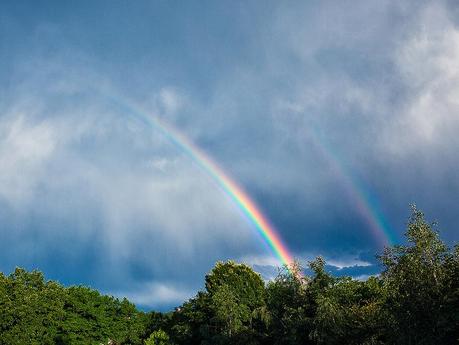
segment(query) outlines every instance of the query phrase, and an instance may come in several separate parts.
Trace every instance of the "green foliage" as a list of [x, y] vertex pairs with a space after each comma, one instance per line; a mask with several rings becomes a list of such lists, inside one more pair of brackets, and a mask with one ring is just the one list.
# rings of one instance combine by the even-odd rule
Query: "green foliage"
[[45, 282], [42, 273], [35, 271], [29, 273], [22, 269], [17, 268], [9, 277], [1, 276], [0, 281], [1, 286], [0, 291], [0, 319], [1, 329], [0, 344], [54, 344], [55, 338], [59, 336], [59, 326], [63, 319], [64, 294], [60, 286], [53, 282]]
[[173, 313], [170, 325], [170, 334], [174, 343], [181, 344], [200, 344], [205, 339], [209, 337], [210, 329], [209, 325], [213, 314], [211, 307], [211, 299], [207, 293], [200, 291], [195, 297], [186, 302]]
[[112, 297], [100, 295], [97, 291], [84, 287], [74, 287], [66, 288], [52, 281], [45, 282], [42, 274], [36, 271], [28, 272], [22, 269], [18, 268], [9, 276], [0, 275], [0, 344], [88, 344], [105, 342], [109, 339], [113, 339], [120, 343], [141, 344], [144, 326], [144, 315], [136, 310], [135, 306], [126, 300], [120, 301]]
[[314, 321], [314, 332], [310, 335], [320, 344], [381, 344], [383, 337], [382, 331], [384, 322], [383, 304], [385, 292], [381, 283], [376, 277], [371, 277], [365, 282], [357, 281], [347, 277], [338, 279], [327, 289], [320, 292], [317, 298], [317, 309]]
[[[249, 266], [229, 261], [225, 263], [219, 261], [210, 273], [206, 277], [206, 289], [211, 301], [211, 309], [213, 313], [213, 325], [219, 339], [218, 342], [235, 341], [250, 338], [255, 336], [256, 331], [253, 326], [261, 310], [265, 304], [265, 290], [264, 283], [259, 274], [255, 273]], [[217, 341], [214, 336], [213, 342]], [[219, 338], [227, 338], [225, 340]]]
[[457, 276], [455, 269], [455, 254], [450, 252], [444, 243], [440, 240], [438, 232], [434, 230], [434, 224], [426, 223], [423, 213], [413, 207], [406, 235], [409, 245], [386, 248], [381, 260], [385, 267], [381, 278], [387, 290], [387, 297], [385, 308], [390, 316], [389, 327], [393, 330], [390, 334], [391, 341], [396, 344], [427, 344], [440, 343], [445, 344], [452, 343], [456, 340], [450, 337], [455, 328], [457, 336], [457, 317], [453, 313], [458, 310], [449, 304], [454, 301], [454, 286], [456, 286]]
[[247, 322], [251, 316], [251, 312], [247, 305], [240, 303], [238, 297], [232, 288], [228, 285], [224, 284], [217, 289], [212, 296], [212, 303], [215, 319], [219, 323], [224, 325], [221, 330], [221, 333], [226, 336], [231, 337], [239, 332], [243, 329], [244, 322]]
[[311, 326], [311, 319], [313, 312], [310, 302], [310, 294], [308, 288], [310, 281], [307, 277], [303, 278], [299, 273], [303, 270], [299, 263], [295, 263], [291, 268], [284, 267], [280, 270], [277, 276], [273, 281], [269, 282], [266, 289], [267, 293], [267, 302], [270, 319], [268, 337], [270, 343], [277, 344], [307, 344]]
[[175, 334], [174, 341], [178, 344], [364, 344], [456, 344], [459, 338], [459, 246], [451, 251], [440, 239], [432, 224], [426, 222], [422, 213], [414, 208], [406, 233], [408, 244], [387, 248], [379, 258], [385, 269], [380, 277], [371, 277], [364, 281], [355, 280], [349, 277], [335, 278], [325, 271], [325, 260], [320, 257], [309, 263], [314, 275], [303, 277], [297, 273], [303, 269], [298, 265], [280, 270], [278, 276], [264, 287], [249, 267], [231, 262], [218, 264], [206, 278], [206, 291], [202, 291], [193, 299], [187, 302], [173, 314], [171, 328]]
[[151, 334], [148, 339], [145, 340], [145, 345], [169, 345], [170, 343], [169, 337], [167, 333], [161, 329], [158, 329]]
[[249, 266], [242, 264], [238, 264], [232, 261], [226, 262], [218, 262], [210, 273], [206, 276], [205, 287], [210, 296], [217, 294], [220, 289], [225, 288], [228, 292], [233, 294], [239, 303], [246, 306], [250, 309], [254, 309], [264, 304], [264, 283], [259, 274], [254, 272]]
[[146, 314], [138, 311], [129, 301], [102, 295], [96, 291], [82, 286], [64, 287], [55, 282], [45, 281], [42, 273], [36, 271], [28, 272], [19, 268], [7, 277], [0, 272], [0, 345], [21, 344], [159, 344], [163, 345], [274, 344], [280, 345], [321, 344], [379, 345], [384, 344], [457, 344], [459, 337], [459, 246], [450, 249], [442, 242], [434, 225], [427, 222], [421, 212], [413, 207], [406, 233], [407, 244], [387, 248], [379, 258], [384, 268], [380, 276], [361, 281], [347, 277], [335, 278], [326, 271], [325, 261], [319, 257], [308, 264], [313, 273], [310, 277], [299, 274], [304, 270], [298, 263], [281, 269], [276, 278], [266, 284], [250, 267], [230, 261], [217, 263], [205, 279], [205, 289], [172, 312], [166, 313], [151, 312]]

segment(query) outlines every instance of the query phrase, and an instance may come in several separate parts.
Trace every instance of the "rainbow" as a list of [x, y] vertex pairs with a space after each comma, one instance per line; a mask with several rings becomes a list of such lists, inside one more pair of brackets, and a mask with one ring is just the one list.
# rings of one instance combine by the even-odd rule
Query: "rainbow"
[[289, 268], [294, 262], [293, 256], [283, 242], [278, 232], [261, 210], [254, 200], [250, 198], [247, 192], [223, 171], [221, 167], [202, 150], [176, 129], [162, 120], [156, 117], [148, 115], [144, 112], [125, 103], [121, 103], [115, 99], [111, 98], [117, 105], [128, 112], [142, 122], [156, 129], [173, 144], [189, 157], [206, 173], [216, 182], [229, 197], [241, 210], [254, 226], [279, 260], [281, 264]]
[[313, 126], [309, 126], [309, 136], [313, 144], [318, 148], [322, 155], [328, 162], [330, 166], [338, 176], [342, 182], [347, 194], [349, 195], [361, 216], [365, 220], [378, 243], [381, 247], [393, 245], [394, 243], [398, 242], [379, 208], [376, 203], [376, 198], [371, 196], [371, 192], [354, 176], [347, 170], [339, 155], [333, 150], [317, 129]]
[[[120, 102], [117, 98], [107, 97], [115, 104], [138, 120], [156, 129], [180, 150], [193, 160], [196, 165], [213, 179], [250, 221], [278, 259], [282, 265], [290, 268], [294, 262], [293, 256], [280, 237], [278, 232], [261, 210], [255, 201], [251, 199], [247, 192], [239, 185], [208, 155], [180, 132], [164, 121], [145, 112], [127, 102]], [[310, 139], [330, 165], [341, 181], [347, 193], [360, 214], [367, 224], [374, 237], [382, 247], [396, 243], [397, 241], [375, 201], [376, 200], [358, 179], [349, 172], [339, 156], [329, 145], [314, 126], [309, 126]]]

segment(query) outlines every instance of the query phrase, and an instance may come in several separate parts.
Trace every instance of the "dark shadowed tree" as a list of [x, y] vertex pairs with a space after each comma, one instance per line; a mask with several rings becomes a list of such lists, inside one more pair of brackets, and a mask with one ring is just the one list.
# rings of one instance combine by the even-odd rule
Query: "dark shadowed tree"
[[358, 281], [348, 277], [343, 277], [335, 280], [334, 284], [325, 289], [321, 290], [316, 301], [317, 305], [317, 309], [314, 321], [314, 330], [312, 334], [318, 344], [368, 344], [384, 344], [385, 321], [383, 304], [385, 300], [385, 291], [379, 279], [371, 276], [367, 281]]

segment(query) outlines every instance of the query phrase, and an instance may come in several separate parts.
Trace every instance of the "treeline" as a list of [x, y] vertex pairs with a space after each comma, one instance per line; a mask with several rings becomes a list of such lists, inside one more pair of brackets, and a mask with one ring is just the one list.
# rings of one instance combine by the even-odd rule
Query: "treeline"
[[391, 246], [378, 256], [383, 268], [381, 275], [361, 281], [346, 277], [334, 277], [325, 270], [325, 262], [320, 257], [308, 264], [314, 274], [307, 276], [298, 274], [304, 270], [298, 265], [282, 269], [275, 279], [266, 283], [248, 266], [231, 262], [219, 262], [205, 278], [205, 289], [172, 312], [164, 313], [155, 312], [145, 313], [139, 311], [129, 301], [101, 295], [96, 291], [81, 286], [66, 288], [52, 281], [45, 281], [41, 273], [18, 269], [9, 276], [0, 275], [0, 344], [173, 344], [177, 345], [208, 344], [408, 344], [459, 344], [459, 247], [449, 248], [443, 243], [433, 225], [425, 221], [423, 214], [414, 208], [406, 231], [407, 245]]

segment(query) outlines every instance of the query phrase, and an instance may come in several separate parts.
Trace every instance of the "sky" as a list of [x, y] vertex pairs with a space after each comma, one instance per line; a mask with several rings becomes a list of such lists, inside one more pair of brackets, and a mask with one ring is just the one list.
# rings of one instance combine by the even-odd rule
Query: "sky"
[[143, 309], [168, 310], [194, 295], [216, 261], [232, 259], [250, 264], [268, 279], [280, 263], [261, 235], [213, 178], [156, 127], [138, 119], [160, 119], [201, 149], [246, 191], [275, 228], [293, 257], [305, 264], [319, 255], [327, 259], [329, 271], [362, 279], [381, 271], [375, 256], [387, 244], [401, 244], [412, 202], [432, 221], [437, 221], [441, 236], [450, 246], [459, 240], [456, 227], [459, 208], [459, 5], [454, 1], [239, 1], [83, 1], [73, 2], [51, 1], [29, 2], [19, 0], [0, 3], [0, 271], [8, 274], [17, 266], [44, 271], [46, 277], [67, 285], [84, 284], [116, 296], [127, 297]]

